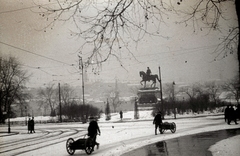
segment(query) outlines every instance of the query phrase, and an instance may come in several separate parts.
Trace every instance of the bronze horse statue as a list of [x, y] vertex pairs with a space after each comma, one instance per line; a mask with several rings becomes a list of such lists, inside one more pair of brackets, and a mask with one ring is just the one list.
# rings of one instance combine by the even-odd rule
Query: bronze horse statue
[[142, 81], [140, 81], [141, 86], [143, 81], [144, 81], [144, 89], [146, 86], [146, 81], [153, 81], [153, 84], [152, 82], [151, 87], [155, 87], [156, 85], [156, 81], [157, 79], [160, 83], [160, 81], [157, 74], [153, 75], [147, 75], [144, 71], [140, 71], [139, 73], [141, 78], [142, 76]]

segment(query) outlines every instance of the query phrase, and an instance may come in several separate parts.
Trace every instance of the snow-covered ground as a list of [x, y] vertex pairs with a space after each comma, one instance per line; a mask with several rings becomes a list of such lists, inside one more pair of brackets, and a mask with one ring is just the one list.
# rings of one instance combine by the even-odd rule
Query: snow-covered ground
[[[120, 121], [120, 116], [118, 113], [112, 114], [110, 121], [105, 121], [105, 116], [103, 115], [99, 120], [99, 124], [101, 131], [101, 135], [96, 139], [100, 144], [100, 149], [93, 152], [92, 155], [97, 156], [117, 156], [138, 148], [164, 140], [180, 137], [181, 136], [194, 134], [203, 132], [227, 129], [240, 128], [240, 125], [236, 125], [232, 123], [232, 125], [227, 125], [224, 121], [223, 114], [213, 114], [207, 113], [203, 115], [194, 114], [177, 115], [177, 119], [174, 119], [173, 116], [166, 116], [164, 122], [175, 122], [177, 126], [177, 130], [175, 134], [167, 130], [164, 134], [154, 135], [154, 126], [152, 122], [153, 118], [151, 115], [151, 111], [139, 111], [140, 119], [137, 120], [133, 119], [134, 113], [132, 112], [124, 112], [123, 117], [123, 121]], [[19, 135], [12, 137], [20, 139], [23, 137], [36, 137], [41, 135], [42, 130], [51, 131], [59, 131], [64, 132], [63, 134], [69, 133], [74, 130], [82, 130], [84, 131], [71, 135], [70, 137], [77, 139], [86, 132], [88, 124], [74, 123], [63, 123], [59, 124], [36, 124], [36, 134], [26, 134], [26, 127], [22, 127], [22, 130]], [[18, 155], [27, 156], [31, 155], [35, 156], [50, 155], [60, 155], [67, 156], [65, 145], [66, 141], [69, 136], [64, 136], [62, 134], [56, 139], [58, 142], [45, 147], [40, 147], [36, 145], [37, 150], [32, 150], [21, 152], [20, 150]], [[238, 147], [240, 143], [240, 135], [220, 141], [211, 147], [210, 148], [214, 156], [221, 156], [225, 155], [232, 156], [236, 156], [240, 155], [240, 148]], [[86, 155], [84, 151], [77, 150], [74, 155]], [[11, 137], [0, 137], [1, 141], [8, 142]], [[10, 150], [6, 155], [14, 155]], [[35, 117], [35, 120], [39, 120], [44, 117]], [[16, 121], [20, 119], [12, 119]], [[31, 149], [30, 145], [27, 149]], [[3, 127], [0, 127], [1, 132]], [[17, 130], [21, 129], [19, 126]]]
[[240, 155], [240, 151], [239, 147], [240, 143], [240, 135], [236, 135], [238, 136], [231, 137], [227, 139], [225, 139], [216, 143], [215, 145], [211, 146], [209, 150], [212, 152], [213, 156], [238, 156]]

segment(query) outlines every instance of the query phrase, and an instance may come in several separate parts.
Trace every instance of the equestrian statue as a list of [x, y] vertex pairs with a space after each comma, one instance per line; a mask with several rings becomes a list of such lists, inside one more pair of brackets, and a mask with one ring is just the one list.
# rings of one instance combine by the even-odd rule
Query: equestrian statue
[[160, 79], [159, 79], [157, 74], [153, 75], [151, 75], [151, 71], [148, 66], [147, 69], [146, 74], [144, 71], [140, 71], [139, 73], [141, 78], [142, 76], [142, 80], [140, 82], [141, 85], [143, 85], [142, 82], [144, 81], [144, 89], [146, 86], [146, 81], [152, 81], [153, 83], [152, 82], [151, 87], [156, 87], [156, 81], [157, 79], [160, 83]]

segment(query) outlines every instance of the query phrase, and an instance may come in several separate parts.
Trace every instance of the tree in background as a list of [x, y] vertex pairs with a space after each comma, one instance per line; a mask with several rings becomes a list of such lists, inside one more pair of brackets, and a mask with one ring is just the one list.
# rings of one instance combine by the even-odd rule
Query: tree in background
[[[62, 115], [65, 116], [64, 122], [65, 121], [81, 121], [85, 122], [86, 119], [90, 116], [99, 116], [99, 109], [89, 104], [81, 105], [83, 104], [77, 103], [77, 101], [72, 100], [68, 105], [64, 105], [62, 108]], [[85, 118], [84, 119], [81, 117], [85, 116]]]
[[233, 78], [233, 79], [226, 82], [225, 83], [222, 88], [223, 88], [224, 91], [227, 92], [226, 99], [227, 99], [231, 100], [232, 98], [233, 97], [236, 101], [238, 105], [239, 103], [239, 97], [240, 99], [239, 94], [240, 96], [239, 91], [239, 85], [238, 80], [237, 78]]
[[20, 109], [26, 108], [24, 107], [28, 104], [26, 104], [26, 101], [29, 97], [30, 96], [23, 92], [26, 87], [25, 84], [28, 80], [29, 76], [26, 71], [22, 69], [20, 64], [17, 60], [16, 58], [12, 57], [6, 58], [0, 57], [0, 113], [1, 123], [5, 123], [4, 122], [7, 117], [3, 112], [5, 112], [11, 117], [14, 113], [11, 108], [11, 105], [14, 103], [18, 105]]
[[122, 104], [123, 100], [122, 102], [119, 98], [119, 92], [111, 92], [109, 99], [109, 100], [113, 107], [113, 112], [116, 112], [117, 107], [118, 107]]
[[209, 97], [211, 101], [212, 101], [216, 104], [215, 105], [219, 103], [220, 99], [219, 100], [220, 90], [222, 88], [221, 85], [217, 84], [216, 81], [211, 81], [213, 82], [209, 82], [205, 84], [205, 86], [207, 90], [208, 94], [209, 92], [210, 97]]
[[196, 98], [198, 93], [196, 88], [199, 88], [199, 86], [195, 84], [196, 85], [190, 86], [185, 86], [181, 88], [180, 88], [179, 92], [183, 93], [187, 95], [189, 99], [189, 102], [192, 108], [191, 107], [192, 111], [194, 111], [195, 113], [196, 109], [196, 104], [194, 99]]
[[38, 93], [38, 98], [40, 99], [39, 104], [40, 108], [50, 108], [51, 112], [50, 111], [50, 116], [56, 116], [56, 108], [59, 101], [58, 98], [58, 91], [56, 87], [55, 88], [54, 84], [49, 83], [46, 88], [41, 88], [39, 89], [37, 95]]
[[68, 84], [63, 84], [65, 85], [61, 86], [60, 90], [61, 96], [61, 100], [63, 105], [69, 105], [72, 101], [75, 95], [75, 93], [72, 87]]
[[107, 94], [106, 92], [106, 98], [110, 101], [108, 102], [112, 105], [113, 111], [114, 112], [116, 112], [117, 107], [118, 107], [125, 101], [121, 100], [120, 99], [120, 92], [118, 88], [118, 83], [116, 79], [115, 84], [115, 88], [107, 91], [106, 90]]
[[17, 96], [19, 106], [16, 111], [20, 111], [20, 116], [23, 117], [28, 115], [27, 112], [28, 112], [29, 104], [29, 103], [33, 96], [32, 94], [25, 91], [26, 87], [25, 90], [24, 88], [20, 95], [19, 94], [15, 96]]
[[72, 100], [74, 101], [72, 101], [68, 104], [66, 106], [66, 104], [62, 106], [62, 115], [65, 116], [65, 120], [62, 121], [71, 120], [72, 120], [77, 117], [81, 117], [79, 113], [79, 108], [80, 110], [79, 106], [76, 101]]

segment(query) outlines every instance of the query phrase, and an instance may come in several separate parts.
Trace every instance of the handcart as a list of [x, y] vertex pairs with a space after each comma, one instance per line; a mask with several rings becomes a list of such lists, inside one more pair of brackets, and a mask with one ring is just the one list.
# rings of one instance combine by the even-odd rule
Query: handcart
[[162, 135], [164, 131], [169, 130], [173, 133], [177, 132], [176, 131], [176, 125], [173, 121], [172, 123], [167, 122], [163, 122], [165, 123], [161, 123], [160, 127], [159, 125], [159, 130]]
[[88, 137], [87, 136], [86, 134], [84, 137], [79, 139], [75, 141], [74, 140], [73, 138], [69, 138], [66, 143], [66, 149], [69, 154], [72, 155], [75, 153], [75, 150], [85, 150], [85, 152], [89, 155], [93, 152], [94, 146], [94, 142], [92, 138]]

